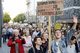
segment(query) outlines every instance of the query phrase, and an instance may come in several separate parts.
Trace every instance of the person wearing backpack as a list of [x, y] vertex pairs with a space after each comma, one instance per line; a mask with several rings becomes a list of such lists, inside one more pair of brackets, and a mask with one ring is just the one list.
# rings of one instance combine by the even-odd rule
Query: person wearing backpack
[[29, 51], [28, 53], [43, 53], [43, 48], [41, 47], [42, 43], [42, 41], [40, 37], [35, 37], [34, 39], [33, 46]]

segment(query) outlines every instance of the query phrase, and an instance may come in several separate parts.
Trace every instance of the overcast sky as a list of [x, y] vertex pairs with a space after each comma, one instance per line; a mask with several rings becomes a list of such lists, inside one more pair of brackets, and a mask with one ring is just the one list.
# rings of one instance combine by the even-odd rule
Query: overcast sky
[[[8, 12], [10, 14], [11, 18], [14, 18], [17, 14], [21, 13], [25, 13], [27, 11], [26, 0], [4, 0], [3, 4], [3, 8], [4, 12]], [[38, 2], [36, 1], [40, 1], [42, 0], [34, 0], [30, 0], [31, 3], [30, 8], [30, 12], [31, 10], [32, 14], [34, 14], [33, 11], [34, 13], [34, 1], [35, 1], [35, 3]], [[37, 5], [35, 4], [35, 6]]]

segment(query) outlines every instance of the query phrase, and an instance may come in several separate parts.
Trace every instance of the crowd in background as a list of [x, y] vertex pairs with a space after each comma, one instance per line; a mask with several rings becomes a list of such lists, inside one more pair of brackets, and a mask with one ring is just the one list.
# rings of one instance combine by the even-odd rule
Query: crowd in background
[[2, 32], [3, 42], [4, 43], [6, 43], [8, 39], [8, 43], [7, 44], [10, 48], [10, 53], [79, 53], [80, 51], [80, 30], [79, 26], [77, 31], [76, 28], [78, 22], [76, 17], [74, 15], [73, 20], [73, 26], [72, 27], [65, 30], [62, 29], [64, 28], [60, 29], [56, 29], [56, 30], [53, 28], [51, 28], [51, 34], [52, 32], [51, 39], [52, 37], [51, 46], [51, 51], [48, 50], [48, 41], [49, 43], [48, 39], [49, 41], [48, 35], [49, 37], [48, 33], [49, 35], [48, 30], [48, 28], [47, 27], [41, 28], [37, 27], [33, 27], [33, 26], [29, 24], [29, 26], [23, 27], [18, 26], [20, 27], [14, 27], [10, 26], [6, 28], [4, 25]]

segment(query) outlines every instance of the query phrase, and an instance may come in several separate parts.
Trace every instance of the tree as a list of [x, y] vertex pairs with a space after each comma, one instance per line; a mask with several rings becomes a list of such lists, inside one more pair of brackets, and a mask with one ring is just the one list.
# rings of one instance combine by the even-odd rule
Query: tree
[[22, 24], [26, 18], [25, 14], [23, 13], [19, 14], [13, 19], [13, 22], [20, 22], [21, 20]]
[[8, 23], [11, 19], [10, 15], [7, 13], [6, 12], [3, 16], [3, 21], [4, 23]]

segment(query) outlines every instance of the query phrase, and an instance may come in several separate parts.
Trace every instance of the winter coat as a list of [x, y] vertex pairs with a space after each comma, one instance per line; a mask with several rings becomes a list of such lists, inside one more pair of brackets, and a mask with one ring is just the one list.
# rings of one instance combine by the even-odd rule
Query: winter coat
[[[24, 53], [23, 43], [24, 44], [25, 44], [25, 40], [23, 39], [18, 39], [14, 41], [17, 43], [18, 43], [18, 47], [19, 49], [18, 48], [19, 53]], [[11, 39], [10, 38], [7, 44], [10, 48], [11, 47], [10, 49], [10, 53], [15, 53], [16, 49], [15, 51], [15, 44], [13, 44], [13, 40]]]

